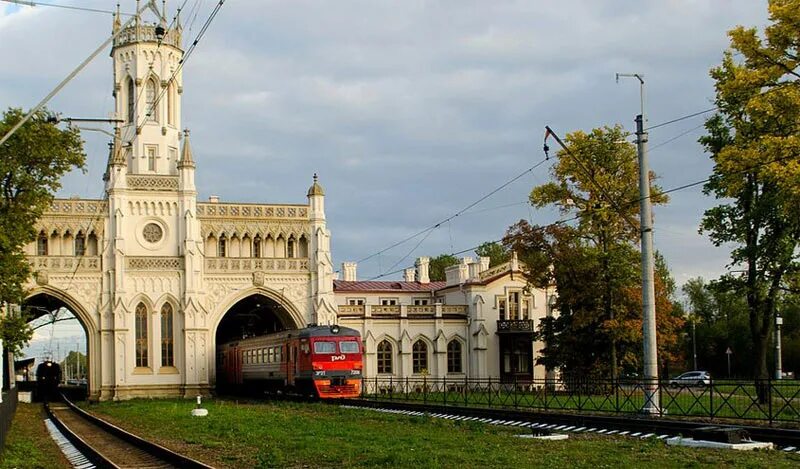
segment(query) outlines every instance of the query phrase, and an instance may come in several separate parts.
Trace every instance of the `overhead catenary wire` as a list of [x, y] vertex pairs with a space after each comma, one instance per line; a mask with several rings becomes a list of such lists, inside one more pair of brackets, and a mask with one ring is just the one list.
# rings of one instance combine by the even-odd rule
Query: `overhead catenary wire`
[[[743, 174], [771, 164], [779, 163], [784, 161], [799, 158], [800, 154], [791, 154], [768, 160], [759, 162], [758, 163], [734, 172], [732, 174]], [[712, 179], [710, 177], [704, 179], [680, 185], [661, 191], [660, 194], [665, 194], [672, 193], [698, 186], [708, 182]], [[581, 218], [582, 214], [577, 215], [541, 226], [544, 228], [561, 225]], [[375, 280], [402, 272], [407, 268], [413, 267], [412, 265], [401, 269], [380, 274], [369, 279], [370, 280]], [[473, 251], [480, 247], [483, 243], [466, 249], [449, 253], [450, 257]], [[641, 197], [628, 201], [622, 205], [625, 206], [639, 204], [642, 199]], [[498, 243], [503, 241], [503, 238], [488, 242], [492, 243]]]
[[[174, 81], [177, 75], [182, 69], [213, 21], [226, 0], [219, 0], [194, 39], [191, 45], [179, 61], [177, 66], [167, 82], [167, 86], [162, 87], [161, 91], [156, 98], [151, 109], [155, 109], [169, 89], [169, 85]], [[137, 123], [136, 130], [136, 134], [140, 134], [139, 133], [149, 118], [149, 113], [146, 113], [141, 123]]]
[[[114, 14], [114, 11], [95, 8], [82, 7], [78, 6], [43, 2], [26, 0], [0, 0], [5, 2], [19, 5], [32, 7], [43, 6], [65, 9], [81, 11], [108, 14]], [[126, 16], [135, 16], [134, 14], [128, 13], [119, 13]]]
[[511, 184], [539, 167], [547, 162], [549, 158], [545, 158], [540, 161], [499, 186], [457, 212], [442, 220], [401, 240], [396, 242], [389, 246], [356, 261], [358, 263], [366, 261], [407, 242], [421, 235], [438, 228], [443, 224], [448, 222], [456, 218]]

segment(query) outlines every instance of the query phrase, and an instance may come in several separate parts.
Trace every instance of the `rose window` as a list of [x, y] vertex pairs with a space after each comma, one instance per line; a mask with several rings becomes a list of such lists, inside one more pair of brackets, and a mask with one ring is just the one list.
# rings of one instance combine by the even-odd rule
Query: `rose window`
[[162, 239], [163, 235], [163, 230], [158, 224], [154, 223], [149, 223], [144, 227], [143, 231], [143, 235], [144, 239], [150, 243], [156, 243]]

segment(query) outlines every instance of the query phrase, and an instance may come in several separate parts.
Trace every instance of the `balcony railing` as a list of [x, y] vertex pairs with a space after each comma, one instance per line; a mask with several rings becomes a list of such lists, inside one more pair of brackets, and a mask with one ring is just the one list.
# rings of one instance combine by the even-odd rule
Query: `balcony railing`
[[338, 314], [343, 317], [361, 317], [365, 316], [376, 317], [440, 317], [444, 316], [451, 319], [466, 318], [467, 310], [467, 305], [446, 305], [437, 304], [433, 305], [338, 305]]
[[65, 272], [85, 271], [98, 272], [101, 270], [101, 256], [28, 256], [29, 261], [34, 271]]
[[497, 333], [532, 333], [534, 330], [534, 320], [497, 320]]
[[205, 258], [205, 273], [225, 273], [244, 272], [267, 271], [296, 272], [309, 272], [309, 262], [307, 258]]

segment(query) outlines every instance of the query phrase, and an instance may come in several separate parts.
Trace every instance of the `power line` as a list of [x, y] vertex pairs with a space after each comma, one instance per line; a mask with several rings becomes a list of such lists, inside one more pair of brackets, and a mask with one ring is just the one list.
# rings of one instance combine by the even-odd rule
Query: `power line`
[[[734, 171], [733, 174], [739, 174], [744, 173], [772, 164], [792, 159], [796, 159], [799, 155], [788, 155], [758, 163], [738, 171]], [[661, 194], [673, 193], [707, 183], [712, 179], [710, 177], [705, 179], [684, 184], [661, 191]], [[582, 214], [578, 215], [542, 226], [544, 228], [558, 226], [581, 218]], [[369, 279], [374, 280], [401, 272], [412, 266], [409, 266], [402, 269], [384, 273]], [[450, 253], [447, 255], [454, 256], [475, 250], [482, 245], [477, 245], [472, 247], [455, 252]], [[639, 204], [642, 198], [637, 199], [626, 202], [623, 206]], [[489, 241], [491, 243], [497, 243], [502, 242], [502, 238], [497, 240]]]
[[718, 110], [719, 108], [715, 106], [711, 108], [700, 111], [677, 118], [661, 123], [648, 127], [644, 130], [646, 131], [672, 124], [684, 120], [704, 114]]
[[[156, 98], [151, 109], [155, 109], [168, 90], [177, 75], [182, 69], [186, 62], [192, 54], [199, 42], [202, 38], [224, 3], [226, 0], [219, 0], [193, 41], [190, 47], [179, 61], [177, 66], [170, 77], [167, 83], [168, 86], [164, 87]], [[138, 135], [144, 125], [149, 117], [147, 113], [141, 123], [136, 126], [136, 134]]]
[[[115, 11], [101, 9], [82, 7], [67, 5], [25, 0], [0, 0], [9, 3], [25, 6], [35, 7], [38, 6], [45, 6], [73, 10], [107, 14], [115, 14]], [[134, 14], [126, 13], [121, 13], [122, 15], [129, 16], [135, 16]]]
[[548, 158], [545, 158], [483, 196], [474, 202], [463, 208], [454, 214], [436, 223], [381, 250], [377, 252], [358, 260], [355, 262], [360, 263], [370, 259], [407, 242], [423, 234], [440, 227], [443, 224], [454, 219], [493, 195], [529, 173], [533, 171], [548, 161]]
[[654, 150], [670, 143], [705, 126], [705, 122], [683, 132], [678, 135], [667, 140], [659, 143], [648, 149], [652, 152]]

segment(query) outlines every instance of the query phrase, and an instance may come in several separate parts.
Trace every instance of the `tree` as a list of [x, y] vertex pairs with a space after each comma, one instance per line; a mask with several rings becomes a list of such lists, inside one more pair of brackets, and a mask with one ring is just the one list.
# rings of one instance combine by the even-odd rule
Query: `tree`
[[[706, 122], [707, 135], [699, 139], [714, 162], [712, 175], [704, 190], [722, 202], [706, 211], [700, 227], [716, 246], [732, 244], [730, 271], [719, 280], [727, 289], [745, 292], [754, 357], [753, 375], [757, 379], [768, 379], [767, 349], [776, 310], [781, 300], [785, 276], [798, 269], [796, 252], [800, 235], [800, 219], [797, 215], [800, 204], [800, 176], [798, 126], [800, 119], [800, 78], [798, 48], [800, 41], [800, 0], [771, 0], [768, 7], [771, 23], [764, 31], [763, 39], [754, 28], [738, 27], [729, 32], [731, 43], [720, 66], [712, 69], [711, 76], [715, 81], [717, 113]], [[757, 386], [761, 400], [766, 400], [765, 388]]]
[[446, 268], [459, 263], [458, 258], [449, 254], [442, 254], [431, 259], [429, 267], [429, 276], [431, 281], [442, 281], [446, 280], [445, 270]]
[[485, 242], [478, 247], [475, 251], [476, 255], [480, 257], [489, 257], [490, 259], [489, 266], [490, 268], [507, 262], [510, 258], [510, 253], [503, 245], [497, 242]]
[[[617, 342], [621, 337], [621, 323], [615, 315], [625, 306], [625, 288], [630, 287], [637, 262], [632, 256], [632, 247], [639, 241], [638, 204], [639, 193], [637, 186], [630, 182], [638, 180], [638, 161], [635, 147], [625, 139], [630, 135], [619, 126], [593, 129], [589, 134], [579, 131], [568, 134], [565, 140], [569, 151], [561, 150], [552, 171], [554, 181], [534, 188], [530, 195], [531, 204], [536, 207], [556, 206], [562, 214], [577, 217], [575, 229], [562, 232], [576, 238], [575, 245], [593, 250], [598, 263], [596, 270], [586, 274], [599, 276], [596, 292], [600, 295], [599, 303], [593, 313], [601, 320], [608, 320], [607, 329], [597, 331], [607, 336], [612, 377], [618, 376]], [[667, 198], [657, 185], [651, 188], [651, 200], [653, 204], [665, 203]], [[561, 283], [557, 286], [561, 297]], [[655, 179], [651, 172], [650, 179]]]
[[[31, 268], [23, 252], [23, 246], [35, 239], [34, 225], [43, 212], [52, 202], [54, 193], [60, 188], [60, 177], [74, 168], [84, 169], [85, 158], [78, 129], [60, 130], [48, 121], [49, 113], [43, 110], [38, 112], [9, 139], [0, 148], [0, 261], [0, 305], [20, 304], [24, 298], [24, 285], [31, 273]], [[4, 345], [14, 352], [30, 339], [30, 331], [26, 319], [9, 313], [0, 319], [0, 328]], [[21, 109], [11, 109], [5, 112], [0, 123], [0, 135], [5, 135], [24, 115]]]

